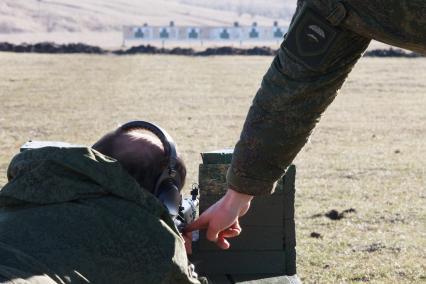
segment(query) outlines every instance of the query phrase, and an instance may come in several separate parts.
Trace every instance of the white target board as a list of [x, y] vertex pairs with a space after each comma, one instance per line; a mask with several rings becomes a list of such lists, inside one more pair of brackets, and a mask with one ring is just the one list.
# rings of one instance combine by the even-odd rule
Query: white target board
[[186, 35], [188, 40], [200, 40], [201, 38], [201, 29], [197, 27], [191, 27], [186, 29]]
[[138, 40], [138, 39], [142, 40], [146, 39], [147, 40], [153, 39], [153, 36], [152, 29], [147, 27], [134, 27], [132, 30], [132, 34], [134, 39]]
[[207, 27], [185, 26], [139, 26], [125, 26], [123, 32], [123, 37], [124, 41], [128, 40], [149, 41], [161, 40], [162, 41], [194, 41], [198, 40], [203, 41], [239, 41], [237, 42], [250, 41], [275, 42], [281, 40], [284, 36], [288, 29], [288, 27], [275, 25], [270, 27], [253, 25], [251, 26], [239, 26]]

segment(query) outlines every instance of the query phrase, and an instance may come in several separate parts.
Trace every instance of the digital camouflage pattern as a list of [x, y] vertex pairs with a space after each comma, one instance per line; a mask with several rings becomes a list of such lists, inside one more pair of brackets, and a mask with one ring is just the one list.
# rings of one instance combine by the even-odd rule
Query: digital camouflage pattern
[[251, 106], [239, 141], [236, 146], [231, 167], [227, 175], [228, 185], [237, 191], [252, 195], [270, 194], [274, 189], [275, 184], [305, 144], [324, 111], [334, 99], [348, 75], [369, 44], [372, 38], [393, 45], [426, 54], [426, 0], [299, 0], [296, 12], [289, 30], [280, 49], [271, 66], [264, 77], [260, 88]]
[[169, 214], [155, 197], [141, 188], [135, 180], [116, 161], [88, 148], [73, 148], [65, 149], [49, 147], [21, 152], [12, 161], [8, 170], [9, 181], [0, 192], [0, 283], [196, 283], [200, 282], [189, 275], [187, 258], [183, 242], [175, 228]]

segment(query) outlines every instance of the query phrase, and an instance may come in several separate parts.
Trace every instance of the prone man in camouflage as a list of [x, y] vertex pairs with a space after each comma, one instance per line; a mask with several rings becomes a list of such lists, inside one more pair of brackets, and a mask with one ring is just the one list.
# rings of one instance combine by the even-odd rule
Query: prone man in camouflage
[[[47, 147], [25, 151], [15, 156], [8, 169], [8, 182], [0, 192], [0, 283], [129, 283], [184, 283], [191, 284], [200, 283], [189, 266], [184, 243], [166, 208], [151, 192], [159, 175], [167, 165], [163, 147], [159, 139], [153, 134], [141, 129], [125, 131], [119, 129], [106, 135], [91, 148], [81, 147], [69, 148]], [[184, 163], [178, 157], [176, 169], [183, 181], [186, 173]]]
[[252, 104], [239, 140], [235, 148], [231, 167], [227, 176], [229, 188], [225, 197], [206, 211], [187, 230], [207, 228], [207, 238], [222, 248], [227, 249], [229, 245], [222, 233], [230, 230], [241, 231], [237, 220], [249, 209], [252, 197], [272, 193], [276, 182], [306, 143], [314, 127], [320, 119], [321, 115], [334, 99], [348, 75], [369, 44], [372, 39], [420, 53], [426, 54], [426, 0], [299, 0], [290, 28], [271, 66], [264, 77], [260, 88]]

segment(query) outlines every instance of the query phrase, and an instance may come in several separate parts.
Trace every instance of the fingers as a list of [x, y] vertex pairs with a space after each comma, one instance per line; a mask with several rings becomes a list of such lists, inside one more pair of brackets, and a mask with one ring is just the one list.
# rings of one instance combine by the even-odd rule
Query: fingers
[[200, 217], [190, 224], [185, 227], [184, 232], [191, 232], [193, 231], [207, 228], [209, 224], [209, 220], [206, 214], [202, 214]]
[[223, 231], [219, 233], [219, 238], [231, 238], [239, 236], [241, 232], [241, 230], [233, 229], [234, 228], [230, 228], [228, 229]]
[[207, 231], [206, 236], [208, 240], [213, 242], [217, 242], [220, 240], [219, 239], [236, 237], [236, 236], [240, 235], [241, 231], [241, 229], [237, 223], [236, 227], [235, 224], [230, 227], [229, 228], [222, 231], [219, 229], [209, 226], [208, 230]]
[[225, 238], [221, 238], [219, 237], [216, 243], [218, 247], [224, 250], [229, 249], [230, 245], [230, 244]]
[[218, 246], [222, 249], [229, 249], [230, 245], [229, 241], [225, 238], [231, 238], [239, 236], [241, 232], [241, 230], [236, 229], [232, 228], [228, 228], [228, 229], [223, 231], [219, 233], [218, 238], [216, 242], [217, 246]]
[[238, 236], [241, 232], [241, 227], [240, 227], [238, 219], [231, 225], [225, 225], [225, 227], [215, 226], [215, 223], [211, 222], [208, 223], [206, 236], [209, 241], [216, 242], [220, 236], [229, 238], [230, 237], [234, 237]]
[[250, 200], [244, 201], [243, 207], [237, 204], [237, 207], [228, 205], [230, 204], [223, 198], [209, 208], [196, 220], [185, 227], [184, 232], [191, 232], [196, 230], [207, 229], [206, 236], [207, 240], [214, 242], [222, 249], [228, 249], [230, 245], [226, 238], [233, 238], [241, 234], [241, 228], [238, 221], [239, 217], [247, 212], [250, 205]]
[[228, 229], [228, 230], [220, 232], [218, 238], [231, 238], [236, 237], [240, 234], [239, 233], [238, 231]]
[[200, 218], [196, 220], [192, 223], [187, 226], [184, 230], [185, 247], [188, 255], [192, 253], [192, 248], [190, 238], [188, 239], [189, 234], [195, 230], [208, 228], [207, 231], [206, 236], [208, 240], [214, 242], [222, 249], [229, 249], [230, 243], [225, 238], [231, 238], [240, 235], [241, 229], [238, 222], [234, 224], [229, 228], [220, 232], [220, 229], [214, 228], [211, 226], [207, 226], [210, 224], [204, 220], [206, 220], [202, 215]]
[[[210, 241], [214, 241], [219, 248], [224, 249], [224, 250], [229, 249], [230, 245], [229, 240], [228, 242], [227, 238], [231, 238], [239, 236], [241, 232], [241, 228], [238, 222], [235, 222], [231, 227], [218, 233], [216, 240], [212, 240]], [[210, 240], [208, 236], [206, 237]]]
[[240, 233], [241, 233], [242, 229], [239, 223], [239, 220], [238, 220], [229, 228], [231, 229], [239, 232]]
[[218, 238], [218, 236], [221, 230], [220, 228], [215, 228], [211, 223], [208, 227], [206, 234], [206, 237], [209, 241], [213, 242], [217, 242]]

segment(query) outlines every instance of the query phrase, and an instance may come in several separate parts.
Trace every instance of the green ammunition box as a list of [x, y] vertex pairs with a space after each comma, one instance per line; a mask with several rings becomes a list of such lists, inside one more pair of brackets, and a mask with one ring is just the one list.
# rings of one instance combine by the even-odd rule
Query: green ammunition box
[[[239, 220], [243, 230], [239, 237], [230, 239], [231, 245], [230, 250], [221, 250], [206, 239], [205, 231], [200, 231], [199, 240], [193, 243], [193, 254], [191, 258], [199, 274], [206, 276], [214, 283], [242, 283], [248, 281], [255, 281], [252, 283], [280, 283], [280, 275], [296, 275], [296, 245], [294, 215], [295, 183], [296, 168], [293, 164], [287, 171], [285, 175], [279, 182], [275, 192], [269, 196], [263, 196], [254, 198], [249, 212]], [[232, 150], [226, 149], [217, 151], [201, 153], [203, 162], [199, 167], [200, 209], [200, 214], [221, 198], [227, 191], [226, 176], [232, 157]]]

